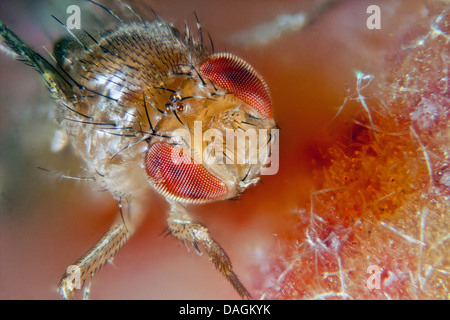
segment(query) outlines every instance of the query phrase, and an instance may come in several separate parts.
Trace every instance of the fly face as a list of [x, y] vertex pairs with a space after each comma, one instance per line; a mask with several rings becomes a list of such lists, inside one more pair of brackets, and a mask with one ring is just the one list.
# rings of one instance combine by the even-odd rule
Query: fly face
[[164, 137], [171, 136], [171, 141], [155, 137], [150, 140], [146, 160], [146, 168], [150, 183], [158, 190], [171, 199], [186, 203], [204, 202], [235, 197], [241, 193], [251, 184], [256, 182], [261, 168], [265, 164], [266, 156], [257, 157], [267, 145], [270, 134], [264, 140], [258, 141], [257, 134], [276, 128], [275, 123], [271, 117], [271, 103], [268, 88], [261, 77], [247, 62], [229, 53], [208, 55], [198, 66], [192, 66], [182, 74], [177, 76], [179, 85], [156, 89], [168, 92], [161, 105], [167, 100], [163, 114], [157, 125], [155, 132]]

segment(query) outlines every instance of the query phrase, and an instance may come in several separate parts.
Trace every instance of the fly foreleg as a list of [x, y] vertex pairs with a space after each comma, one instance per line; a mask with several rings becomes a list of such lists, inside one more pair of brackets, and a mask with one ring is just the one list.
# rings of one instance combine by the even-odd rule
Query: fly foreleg
[[230, 259], [224, 250], [211, 236], [207, 227], [200, 223], [194, 221], [184, 209], [178, 206], [173, 206], [168, 219], [168, 225], [170, 233], [177, 239], [191, 243], [200, 252], [199, 245], [201, 245], [209, 256], [211, 261], [214, 265], [227, 279], [233, 286], [238, 293], [243, 299], [247, 299], [251, 298], [250, 294], [238, 278], [238, 276], [234, 273]]

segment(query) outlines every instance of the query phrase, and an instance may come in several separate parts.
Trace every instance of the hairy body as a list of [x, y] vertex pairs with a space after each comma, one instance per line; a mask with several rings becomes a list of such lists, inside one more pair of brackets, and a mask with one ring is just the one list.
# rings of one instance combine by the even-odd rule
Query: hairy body
[[[110, 261], [139, 225], [147, 211], [145, 207], [147, 194], [152, 188], [164, 195], [171, 205], [168, 222], [169, 232], [182, 241], [190, 243], [200, 252], [199, 245], [203, 246], [218, 270], [223, 273], [243, 298], [251, 297], [233, 271], [230, 260], [225, 252], [211, 236], [207, 228], [191, 218], [186, 208], [187, 204], [208, 202], [236, 197], [256, 181], [267, 160], [268, 152], [256, 163], [250, 161], [249, 146], [229, 148], [222, 140], [219, 144], [213, 139], [204, 139], [196, 146], [195, 127], [198, 122], [200, 135], [209, 129], [224, 135], [226, 130], [273, 129], [277, 126], [271, 116], [270, 94], [262, 77], [242, 59], [227, 53], [211, 54], [204, 45], [202, 32], [199, 26], [200, 39], [194, 38], [187, 27], [183, 36], [174, 28], [160, 19], [150, 22], [144, 22], [140, 20], [123, 22], [113, 30], [94, 36], [85, 31], [82, 35], [60, 40], [55, 46], [55, 65], [49, 62], [29, 47], [4, 25], [0, 26], [3, 48], [38, 71], [58, 105], [55, 115], [60, 128], [58, 136], [62, 142], [56, 145], [56, 149], [64, 147], [65, 142], [71, 143], [75, 151], [82, 159], [89, 176], [118, 201], [120, 210], [116, 220], [104, 237], [90, 250], [72, 265], [61, 281], [60, 290], [65, 298], [71, 298], [75, 288], [75, 277], [80, 277], [82, 284], [91, 278], [105, 262]], [[273, 140], [270, 133], [267, 140], [259, 143], [258, 152]], [[233, 162], [239, 152], [244, 154], [243, 162]], [[177, 135], [177, 130], [184, 130], [187, 135]], [[174, 162], [174, 156], [184, 161]], [[223, 157], [233, 161], [225, 163]]]

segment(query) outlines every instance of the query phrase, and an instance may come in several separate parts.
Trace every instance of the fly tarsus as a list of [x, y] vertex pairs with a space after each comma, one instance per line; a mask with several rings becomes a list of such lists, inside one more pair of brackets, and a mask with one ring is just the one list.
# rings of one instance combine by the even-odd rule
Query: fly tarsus
[[200, 223], [193, 221], [186, 211], [183, 209], [174, 207], [171, 211], [168, 220], [168, 225], [170, 233], [176, 238], [180, 240], [190, 242], [198, 252], [199, 250], [198, 245], [201, 245], [209, 256], [211, 261], [219, 272], [221, 272], [233, 286], [242, 299], [251, 299], [251, 295], [233, 271], [231, 261], [223, 248], [211, 236], [207, 227]]
[[84, 286], [87, 280], [87, 291], [85, 288], [85, 296], [86, 298], [89, 291], [90, 282], [97, 271], [107, 262], [111, 262], [114, 256], [117, 252], [125, 243], [129, 239], [130, 233], [124, 223], [120, 222], [113, 225], [97, 244], [72, 265], [68, 267], [60, 282], [58, 290], [61, 295], [66, 299], [72, 299], [74, 296], [75, 290], [80, 289]]
[[62, 76], [58, 70], [37, 52], [32, 49], [26, 44], [13, 32], [4, 24], [0, 20], [0, 45], [3, 50], [13, 55], [18, 60], [23, 62], [27, 65], [30, 66], [40, 73], [46, 83], [47, 86], [54, 97], [62, 99], [66, 96], [67, 88], [73, 87], [66, 78]]

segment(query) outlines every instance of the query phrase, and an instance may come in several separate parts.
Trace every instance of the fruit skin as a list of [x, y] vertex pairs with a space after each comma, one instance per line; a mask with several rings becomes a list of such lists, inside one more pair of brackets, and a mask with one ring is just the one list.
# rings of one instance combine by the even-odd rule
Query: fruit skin
[[[353, 92], [346, 101], [354, 101], [358, 108], [352, 120], [346, 127], [351, 134], [350, 141], [347, 135], [321, 153], [319, 167], [314, 171], [315, 191], [311, 193], [309, 205], [297, 213], [297, 222], [287, 239], [283, 252], [277, 259], [279, 268], [278, 282], [263, 294], [266, 299], [448, 299], [448, 280], [447, 271], [449, 266], [448, 225], [449, 205], [448, 172], [450, 138], [449, 134], [450, 102], [448, 95], [448, 63], [447, 59], [449, 32], [448, 10], [438, 7], [433, 10], [420, 27], [414, 27], [406, 34], [398, 34], [396, 51], [389, 53], [381, 63], [383, 67], [369, 74], [357, 72]], [[343, 108], [349, 107], [345, 102]]]

